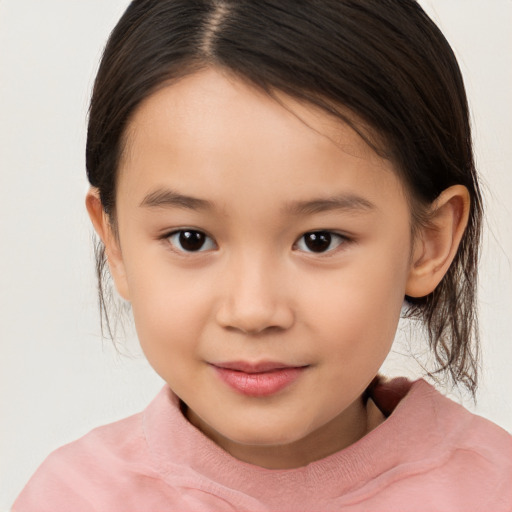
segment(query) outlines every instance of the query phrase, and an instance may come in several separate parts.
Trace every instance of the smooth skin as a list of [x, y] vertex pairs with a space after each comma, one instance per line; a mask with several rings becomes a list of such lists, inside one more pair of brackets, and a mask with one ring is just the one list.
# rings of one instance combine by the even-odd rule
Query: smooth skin
[[[235, 458], [267, 468], [296, 468], [350, 446], [385, 418], [363, 402], [362, 395], [390, 351], [405, 295], [424, 296], [436, 288], [452, 261], [467, 222], [470, 198], [464, 186], [449, 187], [432, 206], [429, 227], [419, 228], [412, 240], [410, 202], [392, 163], [376, 155], [352, 129], [322, 111], [279, 93], [279, 102], [224, 71], [209, 68], [164, 87], [143, 102], [131, 120], [126, 135], [126, 148], [119, 167], [116, 212], [117, 233], [102, 208], [97, 189], [91, 189], [85, 202], [96, 230], [106, 246], [109, 265], [119, 294], [131, 303], [141, 346], [150, 363], [187, 406], [187, 419]], [[212, 364], [229, 361], [278, 361], [289, 365], [308, 366], [294, 383], [270, 397], [250, 397], [237, 392], [220, 379]], [[323, 244], [312, 243], [311, 233], [320, 234]]]

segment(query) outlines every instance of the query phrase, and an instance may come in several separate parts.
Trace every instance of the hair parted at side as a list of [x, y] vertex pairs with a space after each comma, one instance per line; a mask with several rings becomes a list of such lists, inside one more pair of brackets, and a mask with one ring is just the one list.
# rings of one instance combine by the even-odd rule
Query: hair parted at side
[[[415, 0], [133, 0], [115, 28], [107, 43], [94, 86], [90, 108], [86, 154], [87, 175], [91, 185], [98, 188], [103, 207], [114, 227], [116, 220], [116, 177], [126, 129], [131, 117], [142, 101], [161, 87], [206, 67], [216, 66], [232, 73], [271, 95], [279, 91], [320, 107], [354, 128], [375, 150], [393, 161], [410, 197], [414, 223], [421, 223], [427, 207], [450, 185], [465, 185], [470, 192], [471, 208], [468, 225], [454, 261], [439, 286], [427, 297], [408, 300], [408, 317], [422, 320], [437, 363], [432, 373], [447, 372], [454, 382], [462, 384], [474, 393], [477, 385], [478, 353], [478, 332], [476, 312], [476, 286], [482, 211], [482, 204], [474, 162], [467, 100], [461, 74], [455, 56], [444, 36]], [[105, 254], [100, 245], [97, 260], [102, 318], [112, 336], [105, 296]]]

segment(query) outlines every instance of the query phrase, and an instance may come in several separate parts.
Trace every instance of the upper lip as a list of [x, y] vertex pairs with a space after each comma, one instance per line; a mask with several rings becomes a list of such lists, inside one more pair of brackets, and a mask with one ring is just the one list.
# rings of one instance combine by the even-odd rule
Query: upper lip
[[261, 373], [273, 371], [281, 369], [306, 367], [308, 365], [300, 365], [288, 364], [280, 362], [270, 361], [253, 362], [241, 361], [230, 361], [232, 362], [211, 363], [216, 367], [224, 369], [228, 369], [248, 373]]

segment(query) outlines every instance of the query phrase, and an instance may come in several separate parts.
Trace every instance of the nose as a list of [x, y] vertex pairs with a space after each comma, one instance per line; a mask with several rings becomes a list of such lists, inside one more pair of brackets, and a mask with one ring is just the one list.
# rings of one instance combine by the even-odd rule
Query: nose
[[279, 266], [269, 258], [262, 257], [257, 258], [252, 255], [232, 265], [227, 273], [227, 278], [223, 280], [222, 300], [217, 313], [217, 321], [222, 327], [251, 335], [260, 334], [267, 331], [286, 330], [292, 326], [295, 320], [295, 315], [291, 297], [288, 297], [285, 273], [281, 271]]

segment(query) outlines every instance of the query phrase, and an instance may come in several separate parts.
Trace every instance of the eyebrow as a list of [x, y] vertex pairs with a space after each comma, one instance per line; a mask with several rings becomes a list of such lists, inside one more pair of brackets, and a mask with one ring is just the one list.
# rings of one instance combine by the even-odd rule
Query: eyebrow
[[368, 212], [378, 209], [375, 205], [366, 199], [362, 197], [352, 194], [342, 194], [340, 195], [303, 201], [295, 201], [287, 204], [284, 209], [286, 213], [293, 215], [308, 215], [336, 210], [350, 212]]
[[[293, 215], [310, 215], [329, 211], [338, 210], [350, 212], [363, 212], [375, 210], [376, 206], [368, 200], [353, 194], [344, 194], [323, 198], [318, 198], [302, 201], [294, 201], [286, 204], [283, 210], [286, 214]], [[182, 194], [170, 189], [158, 189], [145, 196], [140, 205], [141, 207], [156, 208], [178, 208], [194, 210], [213, 210], [214, 206], [210, 201]]]
[[178, 208], [194, 210], [212, 210], [213, 206], [211, 202], [207, 200], [181, 194], [170, 189], [159, 189], [147, 194], [140, 204], [140, 207], [159, 208]]

